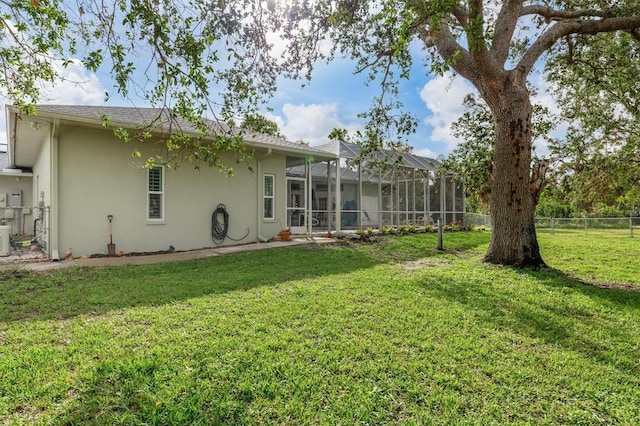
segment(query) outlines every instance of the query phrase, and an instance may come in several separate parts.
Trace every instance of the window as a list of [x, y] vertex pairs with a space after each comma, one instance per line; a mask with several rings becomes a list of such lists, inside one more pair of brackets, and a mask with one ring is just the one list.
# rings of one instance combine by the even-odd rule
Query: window
[[265, 174], [263, 178], [264, 183], [263, 188], [263, 196], [264, 204], [263, 219], [267, 220], [271, 220], [275, 219], [274, 208], [274, 179], [274, 175], [267, 175]]
[[163, 167], [153, 167], [147, 171], [148, 190], [147, 219], [154, 221], [160, 221], [164, 219], [164, 181], [163, 177], [164, 171]]

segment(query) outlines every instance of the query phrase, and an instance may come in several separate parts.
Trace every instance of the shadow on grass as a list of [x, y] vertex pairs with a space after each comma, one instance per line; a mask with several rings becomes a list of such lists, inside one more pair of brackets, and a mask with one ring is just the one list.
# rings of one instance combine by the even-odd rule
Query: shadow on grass
[[[640, 294], [637, 289], [603, 288], [577, 280], [559, 271], [550, 269], [513, 271], [507, 268], [487, 271], [494, 278], [468, 282], [455, 275], [446, 275], [430, 278], [423, 284], [435, 297], [465, 306], [477, 315], [484, 326], [495, 331], [504, 331], [513, 336], [532, 339], [577, 353], [625, 372], [640, 373], [635, 347], [640, 346], [640, 338], [637, 333], [640, 322]], [[493, 274], [502, 269], [504, 273]], [[517, 280], [522, 273], [523, 279]]]
[[248, 416], [247, 407], [252, 404], [257, 397], [251, 387], [227, 383], [221, 381], [218, 386], [213, 386], [208, 380], [207, 373], [196, 369], [183, 375], [180, 382], [182, 391], [166, 399], [157, 392], [166, 385], [166, 375], [175, 376], [175, 372], [165, 366], [162, 360], [150, 359], [128, 359], [106, 362], [99, 365], [84, 383], [77, 397], [56, 420], [56, 424], [75, 425], [100, 424], [173, 424], [178, 425], [201, 424], [244, 424]]
[[[207, 259], [140, 266], [133, 265], [99, 268], [74, 268], [38, 274], [29, 273], [19, 279], [0, 282], [0, 321], [8, 322], [30, 319], [62, 319], [85, 314], [97, 315], [123, 308], [141, 306], [155, 306], [207, 295], [246, 290], [261, 286], [271, 286], [295, 280], [313, 279], [336, 274], [344, 274], [390, 261], [415, 259], [429, 256], [446, 255], [435, 250], [435, 235], [421, 234], [402, 237], [390, 237], [372, 244], [360, 244], [345, 242], [331, 246], [314, 245], [240, 253]], [[487, 235], [465, 237], [461, 232], [449, 241], [450, 247], [462, 250], [486, 242]]]

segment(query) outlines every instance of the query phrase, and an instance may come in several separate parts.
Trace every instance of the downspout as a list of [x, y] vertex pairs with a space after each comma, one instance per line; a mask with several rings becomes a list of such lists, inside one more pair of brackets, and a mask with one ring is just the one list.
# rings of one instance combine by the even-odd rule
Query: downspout
[[17, 133], [18, 117], [19, 119], [18, 113], [14, 113], [14, 120], [13, 133], [12, 137], [13, 139], [13, 150], [9, 145], [7, 149], [11, 149], [11, 151], [10, 166], [14, 166], [16, 165], [15, 156], [16, 158], [17, 144]]
[[50, 171], [51, 175], [50, 188], [50, 246], [50, 256], [53, 261], [59, 261], [59, 216], [58, 165], [58, 148], [59, 142], [58, 138], [59, 126], [59, 119], [54, 119], [51, 127], [50, 142]]
[[[269, 239], [261, 235], [263, 218], [264, 204], [263, 196], [264, 194], [264, 187], [263, 189], [264, 182], [262, 178], [262, 160], [272, 154], [272, 148], [268, 148], [267, 153], [261, 157], [257, 159], [257, 177], [258, 199], [259, 197], [257, 212], [257, 237], [259, 241], [263, 242], [267, 242]], [[275, 203], [275, 196], [274, 199], [274, 205], [273, 207], [275, 215], [276, 208]], [[275, 192], [275, 181], [274, 183], [274, 194]]]

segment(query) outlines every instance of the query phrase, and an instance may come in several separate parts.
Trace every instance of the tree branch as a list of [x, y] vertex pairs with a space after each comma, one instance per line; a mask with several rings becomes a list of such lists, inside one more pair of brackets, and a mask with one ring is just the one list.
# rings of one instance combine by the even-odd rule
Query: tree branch
[[391, 49], [384, 51], [378, 53], [376, 58], [372, 61], [365, 64], [359, 68], [358, 68], [353, 72], [356, 74], [363, 72], [365, 69], [370, 68], [374, 66], [380, 62], [383, 58], [392, 58], [395, 52]]
[[469, 16], [466, 10], [459, 6], [456, 6], [453, 11], [452, 13], [461, 27], [463, 27], [463, 28], [467, 26], [469, 21]]
[[547, 6], [539, 5], [532, 5], [523, 7], [520, 16], [535, 15], [542, 16], [548, 21], [557, 21], [581, 18], [589, 17], [594, 18], [609, 18], [613, 16], [610, 9], [600, 10], [557, 10]]
[[506, 0], [503, 4], [495, 23], [494, 34], [491, 49], [491, 53], [496, 59], [496, 63], [503, 66], [508, 58], [510, 45], [519, 18], [521, 14], [523, 0]]
[[438, 28], [432, 28], [429, 32], [424, 26], [420, 31], [421, 38], [427, 47], [435, 46], [440, 56], [457, 72], [465, 78], [474, 83], [478, 82], [478, 77], [474, 71], [474, 69], [469, 51], [461, 46], [456, 40], [449, 27], [446, 23], [442, 22]]
[[555, 24], [535, 41], [523, 56], [516, 68], [525, 76], [529, 74], [535, 63], [541, 55], [551, 47], [556, 41], [565, 36], [572, 34], [587, 34], [591, 35], [603, 32], [612, 32], [622, 30], [634, 30], [640, 27], [640, 16], [634, 16], [630, 17], [616, 17], [603, 19], [593, 20], [578, 19], [561, 21]]
[[465, 29], [470, 54], [476, 68], [481, 69], [483, 75], [494, 75], [501, 71], [496, 68], [494, 59], [487, 48], [484, 24], [484, 4], [483, 0], [472, 0], [470, 3], [469, 23]]

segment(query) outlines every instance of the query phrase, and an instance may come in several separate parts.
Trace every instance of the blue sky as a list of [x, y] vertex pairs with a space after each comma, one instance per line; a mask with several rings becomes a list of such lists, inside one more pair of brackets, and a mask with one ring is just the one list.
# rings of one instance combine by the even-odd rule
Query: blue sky
[[[300, 91], [300, 83], [288, 82], [282, 84], [271, 105], [275, 111], [269, 117], [278, 123], [281, 130], [291, 140], [307, 140], [313, 145], [323, 143], [332, 128], [339, 127], [355, 130], [361, 128], [364, 122], [356, 116], [359, 112], [366, 111], [373, 97], [380, 93], [375, 82], [365, 87], [365, 76], [353, 75], [354, 65], [344, 61], [325, 65], [320, 65], [313, 74], [311, 84]], [[415, 58], [410, 80], [401, 82], [401, 98], [407, 110], [414, 114], [419, 124], [416, 132], [409, 140], [416, 154], [435, 158], [450, 153], [460, 141], [451, 134], [451, 124], [464, 113], [463, 100], [468, 93], [478, 93], [470, 83], [461, 77], [450, 74], [443, 76], [430, 76], [420, 57]], [[539, 93], [531, 101], [547, 107], [553, 112], [557, 112], [557, 105], [546, 89], [547, 85], [539, 70], [534, 70], [529, 80]], [[549, 151], [540, 142], [535, 144], [538, 154], [543, 155]], [[553, 133], [561, 137], [564, 131], [562, 127]]]
[[[363, 122], [357, 115], [367, 110], [373, 97], [379, 94], [379, 83], [371, 82], [369, 86], [365, 85], [365, 75], [353, 75], [354, 65], [346, 61], [341, 61], [328, 64], [322, 64], [317, 67], [308, 86], [301, 90], [299, 82], [284, 82], [271, 103], [274, 109], [273, 113], [267, 115], [279, 124], [282, 131], [289, 139], [296, 140], [300, 139], [308, 141], [313, 145], [323, 143], [332, 128], [339, 127], [355, 130], [362, 128]], [[408, 111], [415, 115], [419, 124], [416, 134], [410, 137], [410, 143], [419, 154], [431, 157], [447, 154], [455, 145], [455, 139], [450, 134], [448, 127], [463, 111], [462, 98], [474, 89], [460, 77], [453, 79], [449, 76], [436, 78], [427, 75], [427, 69], [419, 65], [414, 67], [410, 80], [401, 82], [401, 99]]]

